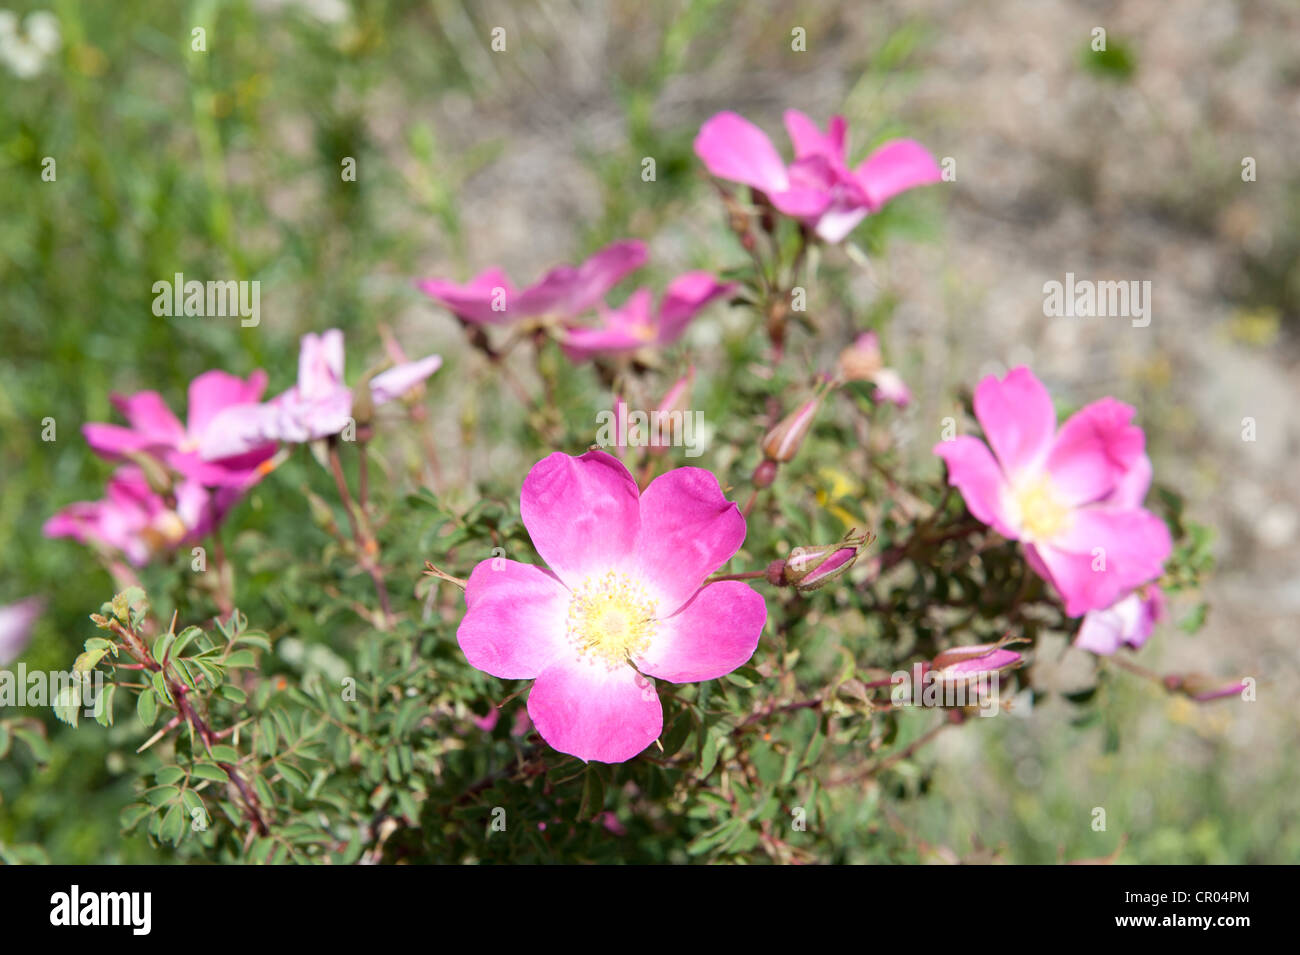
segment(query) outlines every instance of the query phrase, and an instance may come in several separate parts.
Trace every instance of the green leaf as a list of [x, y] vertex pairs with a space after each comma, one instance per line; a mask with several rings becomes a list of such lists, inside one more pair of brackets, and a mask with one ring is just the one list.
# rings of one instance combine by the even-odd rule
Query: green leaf
[[225, 772], [218, 766], [209, 762], [197, 762], [191, 768], [191, 774], [194, 778], [219, 782], [225, 782], [228, 778]]
[[145, 689], [137, 699], [137, 717], [144, 726], [148, 727], [153, 725], [157, 716], [157, 702], [153, 689]]
[[233, 764], [238, 762], [240, 757], [237, 751], [232, 746], [226, 745], [217, 745], [212, 747], [211, 756], [214, 761], [221, 763], [229, 763]]

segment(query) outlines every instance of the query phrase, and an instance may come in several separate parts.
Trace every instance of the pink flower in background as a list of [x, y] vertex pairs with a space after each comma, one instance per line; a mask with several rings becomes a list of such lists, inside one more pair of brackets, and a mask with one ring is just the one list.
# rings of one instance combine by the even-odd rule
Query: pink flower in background
[[833, 116], [825, 133], [806, 114], [789, 109], [783, 118], [794, 148], [795, 160], [787, 166], [765, 133], [753, 124], [733, 112], [720, 112], [704, 123], [695, 141], [695, 152], [714, 176], [747, 185], [765, 194], [777, 210], [808, 225], [824, 242], [837, 243], [846, 237], [866, 215], [877, 212], [889, 199], [911, 188], [941, 181], [942, 173], [930, 152], [911, 139], [892, 140], [882, 145], [851, 170], [847, 163], [848, 146], [845, 118]]
[[471, 665], [501, 679], [534, 679], [526, 707], [540, 735], [555, 749], [587, 761], [620, 762], [635, 756], [660, 735], [663, 711], [651, 676], [678, 684], [718, 678], [743, 664], [754, 654], [767, 614], [761, 595], [738, 581], [703, 582], [740, 548], [747, 529], [737, 506], [726, 500], [712, 472], [684, 467], [660, 475], [642, 493], [625, 467], [609, 454], [595, 450], [576, 457], [554, 452], [533, 467], [522, 484], [521, 518], [547, 568], [495, 558], [475, 566], [465, 591], [467, 609], [456, 638]]
[[252, 445], [236, 454], [206, 461], [198, 452], [200, 445], [213, 438], [209, 433], [214, 421], [224, 409], [256, 402], [261, 398], [267, 379], [265, 372], [257, 370], [245, 380], [218, 369], [200, 375], [191, 382], [188, 392], [188, 422], [183, 426], [157, 392], [146, 391], [127, 396], [113, 394], [112, 401], [128, 421], [129, 427], [91, 422], [83, 427], [83, 433], [92, 450], [104, 458], [120, 461], [132, 453], [147, 453], [156, 457], [177, 473], [208, 486], [245, 486], [258, 477], [257, 468], [275, 453], [275, 443]]
[[859, 335], [851, 346], [842, 351], [838, 363], [839, 376], [846, 381], [870, 381], [876, 386], [872, 397], [879, 402], [889, 402], [904, 408], [911, 400], [911, 393], [903, 379], [894, 369], [885, 367], [877, 334], [872, 330]]
[[1159, 576], [1173, 546], [1166, 524], [1141, 506], [1151, 475], [1143, 431], [1130, 423], [1134, 409], [1109, 397], [1085, 406], [1057, 430], [1055, 411], [1045, 386], [1026, 368], [1020, 366], [1001, 379], [991, 375], [978, 383], [973, 407], [989, 444], [968, 435], [937, 444], [933, 451], [947, 463], [950, 484], [959, 488], [971, 514], [1004, 536], [1024, 543], [1029, 566], [1057, 588], [1071, 617], [1110, 607], [1121, 595]]
[[1145, 595], [1136, 591], [1123, 597], [1108, 608], [1086, 612], [1075, 640], [1075, 645], [1100, 655], [1112, 655], [1125, 643], [1135, 649], [1140, 648], [1149, 637], [1156, 623], [1163, 618], [1165, 603], [1162, 592], [1157, 586], [1148, 587]]
[[30, 597], [18, 602], [0, 607], [0, 666], [6, 665], [19, 657], [29, 642], [33, 626], [44, 607], [44, 601], [38, 597]]
[[560, 266], [552, 269], [535, 284], [517, 291], [502, 270], [495, 268], [484, 271], [463, 285], [440, 279], [429, 279], [418, 282], [417, 287], [465, 321], [474, 324], [506, 325], [530, 318], [548, 315], [564, 320], [575, 318], [596, 306], [621, 279], [647, 262], [645, 243], [634, 240], [622, 240], [604, 247], [578, 266]]
[[646, 288], [635, 290], [624, 305], [611, 309], [600, 308], [601, 323], [597, 326], [566, 325], [558, 339], [566, 355], [576, 363], [597, 357], [626, 354], [646, 346], [667, 346], [677, 341], [698, 312], [715, 299], [729, 294], [735, 288], [735, 283], [720, 283], [710, 272], [696, 271], [683, 274], [669, 283], [657, 311], [652, 308], [652, 293]]
[[[302, 443], [339, 434], [352, 422], [353, 392], [344, 382], [344, 339], [341, 331], [332, 329], [318, 335], [311, 332], [303, 337], [301, 342], [297, 385], [266, 403], [231, 406], [223, 410], [206, 430], [198, 451], [205, 459], [214, 460], [244, 453], [267, 442]], [[442, 360], [440, 356], [432, 355], [418, 361], [397, 365], [371, 378], [369, 384], [371, 401], [375, 407], [392, 401], [425, 380], [439, 368]]]
[[84, 544], [120, 552], [134, 565], [143, 566], [156, 557], [198, 540], [215, 528], [243, 491], [238, 487], [223, 487], [210, 490], [195, 480], [187, 480], [174, 486], [174, 504], [151, 489], [143, 473], [137, 467], [129, 466], [118, 470], [107, 484], [105, 499], [73, 503], [60, 510], [46, 522], [42, 531], [46, 537], [71, 537]]

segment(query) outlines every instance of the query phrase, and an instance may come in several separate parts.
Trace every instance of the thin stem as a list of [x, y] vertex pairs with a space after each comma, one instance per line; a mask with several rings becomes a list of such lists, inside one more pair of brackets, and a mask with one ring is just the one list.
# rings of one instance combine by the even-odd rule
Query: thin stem
[[347, 484], [343, 470], [336, 437], [330, 437], [328, 444], [328, 454], [332, 473], [351, 528], [361, 566], [370, 576], [374, 584], [380, 601], [382, 612], [380, 629], [387, 629], [392, 615], [390, 602], [384, 578], [375, 558], [378, 551], [377, 543], [362, 523], [363, 516], [358, 513]]

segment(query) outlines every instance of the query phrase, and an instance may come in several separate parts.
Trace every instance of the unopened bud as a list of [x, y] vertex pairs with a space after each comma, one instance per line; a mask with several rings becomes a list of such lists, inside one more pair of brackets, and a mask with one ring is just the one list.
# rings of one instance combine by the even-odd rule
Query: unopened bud
[[937, 678], [956, 680], [968, 679], [1020, 666], [1024, 659], [1021, 653], [1004, 648], [1009, 644], [1023, 642], [1023, 638], [1013, 638], [1008, 635], [995, 643], [960, 646], [943, 651], [932, 660], [929, 667]]
[[1180, 692], [1197, 702], [1205, 702], [1233, 696], [1241, 696], [1248, 685], [1246, 681], [1240, 680], [1225, 683], [1221, 678], [1216, 678], [1197, 673], [1184, 676], [1171, 675], [1165, 678], [1166, 687], [1173, 691]]
[[785, 582], [806, 593], [820, 588], [844, 574], [852, 567], [861, 551], [870, 540], [871, 536], [850, 531], [840, 543], [829, 545], [800, 546], [793, 549], [785, 562], [783, 577]]
[[794, 458], [812, 426], [817, 411], [822, 399], [820, 394], [815, 398], [810, 400], [783, 420], [767, 434], [762, 443], [762, 450], [767, 459], [778, 462], [788, 462]]

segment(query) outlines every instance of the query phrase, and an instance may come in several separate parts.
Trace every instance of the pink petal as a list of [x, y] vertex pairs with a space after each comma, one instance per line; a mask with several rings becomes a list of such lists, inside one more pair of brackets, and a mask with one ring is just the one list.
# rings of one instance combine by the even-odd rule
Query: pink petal
[[845, 156], [846, 123], [843, 117], [838, 115], [832, 117], [824, 134], [811, 118], [798, 110], [790, 109], [784, 113], [784, 123], [793, 145], [796, 159], [801, 159], [811, 155], [820, 156], [839, 163], [843, 163]]
[[11, 604], [0, 607], [0, 666], [4, 666], [18, 658], [30, 640], [32, 627], [44, 608], [44, 601], [38, 597], [30, 597]]
[[469, 663], [477, 669], [503, 679], [535, 679], [554, 659], [570, 650], [566, 637], [569, 593], [554, 575], [542, 568], [502, 558], [491, 558], [476, 565], [467, 583], [465, 594], [467, 610], [457, 632], [457, 640]]
[[642, 672], [675, 684], [715, 679], [741, 666], [751, 658], [757, 647], [767, 615], [765, 602], [760, 594], [740, 581], [721, 581], [702, 587], [688, 603], [670, 617], [660, 619], [650, 645], [637, 661]]
[[153, 391], [144, 391], [129, 396], [113, 395], [112, 400], [128, 421], [132, 429], [139, 432], [158, 444], [176, 444], [184, 439], [185, 429], [164, 402], [158, 393]]
[[109, 460], [115, 459], [126, 453], [142, 451], [159, 446], [158, 442], [154, 440], [147, 434], [117, 425], [98, 423], [90, 423], [83, 426], [82, 431], [84, 437], [93, 452]]
[[528, 713], [541, 736], [552, 748], [584, 760], [611, 763], [622, 762], [640, 753], [658, 737], [662, 729], [662, 708], [652, 680], [639, 674], [630, 666], [618, 666], [610, 669], [599, 663], [559, 659], [539, 675], [529, 695], [527, 703]]
[[1140, 454], [1132, 465], [1118, 480], [1113, 490], [1105, 499], [1105, 503], [1119, 507], [1136, 508], [1141, 507], [1149, 489], [1152, 477], [1152, 466], [1146, 454]]
[[[525, 317], [525, 313], [514, 308], [515, 291], [508, 278], [500, 268], [491, 268], [480, 273], [463, 286], [439, 279], [429, 279], [418, 282], [417, 287], [426, 294], [442, 303], [447, 309], [466, 321], [481, 324], [503, 324], [513, 319]], [[501, 290], [503, 310], [494, 310], [493, 306], [497, 301], [497, 290]]]
[[623, 240], [611, 244], [601, 249], [577, 267], [563, 266], [553, 269], [536, 284], [523, 292], [519, 298], [519, 309], [526, 315], [552, 313], [565, 317], [574, 317], [586, 311], [602, 300], [606, 293], [628, 274], [644, 265], [648, 258], [645, 244], [637, 240]]
[[320, 334], [308, 333], [301, 339], [297, 390], [302, 399], [312, 399], [329, 393], [342, 385], [344, 378], [344, 340], [342, 332], [337, 329], [330, 329]]
[[1164, 600], [1159, 588], [1149, 588], [1150, 596], [1144, 598], [1139, 592], [1130, 593], [1106, 609], [1090, 611], [1085, 615], [1075, 640], [1076, 646], [1101, 655], [1111, 655], [1125, 643], [1139, 649], [1150, 636], [1156, 622], [1163, 616]]
[[378, 406], [398, 398], [429, 377], [441, 367], [442, 359], [437, 355], [432, 355], [420, 360], [398, 365], [375, 376], [370, 380], [371, 395], [374, 405]]
[[838, 203], [834, 203], [818, 217], [813, 229], [823, 241], [832, 244], [839, 243], [850, 234], [868, 213], [867, 207]]
[[1131, 469], [1142, 455], [1145, 441], [1143, 431], [1130, 423], [1135, 412], [1132, 407], [1112, 398], [1105, 398], [1086, 406], [1067, 420], [1058, 432], [1046, 462], [1046, 468], [1063, 503], [1077, 505], [1099, 500], [1111, 493], [1121, 478]]
[[769, 193], [783, 191], [789, 186], [785, 164], [767, 136], [756, 126], [733, 112], [721, 112], [712, 117], [703, 124], [694, 144], [695, 152], [712, 174], [720, 178], [742, 183]]
[[661, 619], [673, 613], [691, 598], [701, 586], [705, 577], [719, 568], [737, 552], [746, 537], [746, 523], [737, 505], [726, 499], [715, 476], [706, 469], [684, 467], [669, 471], [652, 481], [640, 497], [640, 536], [637, 542], [637, 555], [641, 578], [653, 586], [659, 600], [658, 613]]
[[799, 187], [780, 192], [770, 193], [769, 197], [777, 210], [792, 218], [815, 222], [824, 214], [834, 200], [829, 190], [806, 187]]
[[694, 271], [680, 275], [669, 283], [660, 304], [659, 317], [658, 344], [667, 346], [680, 338], [687, 325], [702, 308], [715, 299], [728, 295], [735, 289], [736, 283], [720, 283], [711, 273], [704, 271]]
[[974, 395], [974, 410], [995, 455], [1003, 470], [1013, 482], [1024, 472], [1038, 470], [1050, 450], [1056, 421], [1054, 408], [1047, 390], [1028, 368], [1021, 366], [1009, 372], [1003, 380], [991, 375], [985, 378], [977, 385]]
[[979, 520], [992, 527], [1005, 537], [1015, 539], [1018, 535], [1009, 521], [1004, 506], [1004, 495], [1010, 490], [1005, 477], [986, 444], [971, 436], [958, 436], [954, 440], [941, 442], [934, 447], [934, 453], [944, 459], [947, 465], [949, 484], [958, 488], [970, 512]]
[[867, 197], [873, 212], [877, 210], [892, 197], [911, 188], [942, 181], [942, 172], [929, 151], [917, 141], [907, 139], [889, 141], [873, 152], [855, 168], [854, 175]]
[[[1067, 614], [1073, 616], [1108, 607], [1124, 593], [1158, 577], [1173, 547], [1168, 528], [1158, 517], [1145, 510], [1104, 507], [1087, 507], [1075, 511], [1068, 531], [1052, 542], [1037, 544], [1037, 552], [1065, 601]], [[1094, 562], [1103, 569], [1093, 570]]]
[[533, 466], [524, 480], [521, 495], [521, 517], [540, 556], [566, 586], [577, 587], [589, 576], [625, 567], [633, 555], [640, 523], [637, 484], [618, 459], [602, 451], [590, 451], [576, 458], [556, 451]]
[[260, 400], [267, 384], [267, 374], [260, 369], [254, 371], [247, 380], [220, 370], [214, 370], [201, 374], [191, 382], [188, 391], [188, 432], [191, 437], [199, 435], [219, 412], [228, 406], [256, 402]]

